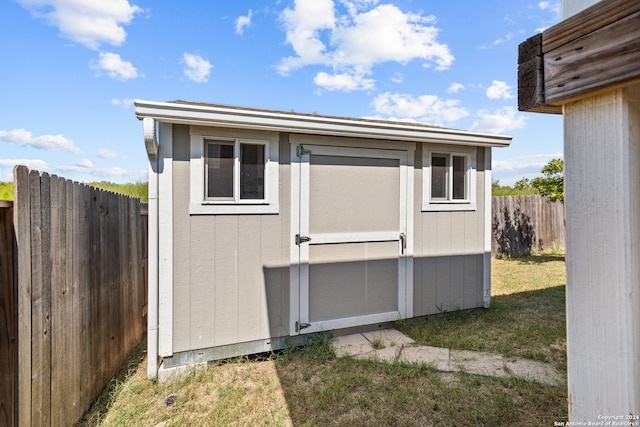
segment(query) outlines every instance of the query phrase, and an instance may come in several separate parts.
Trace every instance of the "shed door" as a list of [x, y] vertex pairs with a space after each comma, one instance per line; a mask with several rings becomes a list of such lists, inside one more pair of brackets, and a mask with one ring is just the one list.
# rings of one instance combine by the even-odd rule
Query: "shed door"
[[296, 333], [314, 332], [394, 320], [404, 317], [406, 276], [405, 260], [402, 256], [406, 246], [407, 219], [406, 210], [407, 183], [406, 170], [407, 152], [403, 151], [304, 145], [298, 148], [300, 167], [300, 206], [299, 233], [297, 237], [300, 265], [299, 321], [296, 325]]

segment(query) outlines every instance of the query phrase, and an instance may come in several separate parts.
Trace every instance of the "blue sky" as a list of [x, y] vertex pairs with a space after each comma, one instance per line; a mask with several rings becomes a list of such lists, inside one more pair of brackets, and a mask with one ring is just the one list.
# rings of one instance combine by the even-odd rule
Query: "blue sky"
[[560, 1], [494, 0], [477, 1], [357, 0], [190, 1], [144, 0], [5, 0], [0, 2], [0, 49], [3, 53], [0, 71], [0, 180], [11, 180], [13, 165], [17, 163], [79, 181], [146, 182], [147, 164], [140, 123], [135, 117], [132, 100], [172, 101], [178, 99], [328, 115], [416, 121], [458, 129], [512, 135], [514, 139], [510, 148], [493, 150], [494, 178], [507, 185], [524, 176], [535, 176], [550, 159], [562, 156], [562, 116], [517, 112], [517, 44], [560, 21]]

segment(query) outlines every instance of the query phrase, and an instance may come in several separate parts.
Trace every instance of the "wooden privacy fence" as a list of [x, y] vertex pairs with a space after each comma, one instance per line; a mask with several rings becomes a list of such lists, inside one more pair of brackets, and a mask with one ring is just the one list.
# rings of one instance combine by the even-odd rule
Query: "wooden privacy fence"
[[[0, 295], [0, 405], [0, 425], [42, 426], [49, 425], [71, 425], [80, 419], [144, 335], [146, 326], [146, 248], [147, 230], [146, 211], [141, 215], [140, 200], [92, 188], [56, 176], [29, 170], [22, 165], [14, 169], [15, 199], [13, 205], [14, 255], [8, 254], [7, 243], [12, 239], [5, 209], [0, 209], [2, 288]], [[5, 273], [4, 265], [12, 265], [15, 273]]]
[[492, 197], [492, 256], [497, 257], [505, 256], [512, 257], [527, 255], [533, 252], [558, 248], [565, 248], [565, 228], [564, 205], [560, 202], [548, 202], [546, 197], [532, 195], [528, 196], [502, 196]]

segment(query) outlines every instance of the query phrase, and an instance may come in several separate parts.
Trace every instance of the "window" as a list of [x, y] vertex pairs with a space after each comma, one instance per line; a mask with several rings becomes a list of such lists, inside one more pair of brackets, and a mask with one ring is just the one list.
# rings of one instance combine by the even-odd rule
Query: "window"
[[475, 167], [476, 157], [474, 148], [455, 148], [456, 152], [450, 152], [425, 148], [423, 155], [423, 210], [475, 210]]
[[246, 200], [260, 201], [265, 199], [265, 177], [267, 144], [258, 142], [247, 143], [239, 141], [229, 141], [209, 140], [205, 139], [205, 157], [206, 171], [205, 200], [212, 201], [231, 201], [238, 202]]
[[431, 154], [431, 201], [467, 200], [467, 195], [468, 185], [466, 185], [467, 177], [466, 171], [467, 157], [461, 155]]
[[229, 137], [230, 131], [220, 131], [221, 136], [211, 136], [204, 127], [191, 129], [190, 191], [190, 214], [231, 214], [278, 213], [278, 134], [269, 133], [262, 138], [253, 137], [257, 132], [247, 134], [251, 137]]

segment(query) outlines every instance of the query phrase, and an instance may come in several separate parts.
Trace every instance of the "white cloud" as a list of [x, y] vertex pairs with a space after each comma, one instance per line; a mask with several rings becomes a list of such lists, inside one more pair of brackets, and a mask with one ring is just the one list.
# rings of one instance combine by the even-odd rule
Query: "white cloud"
[[469, 114], [467, 110], [459, 106], [459, 100], [444, 100], [435, 95], [423, 95], [416, 98], [407, 94], [393, 94], [388, 92], [375, 97], [373, 105], [377, 113], [389, 116], [399, 117], [403, 119], [411, 119], [425, 123], [436, 124], [455, 122]]
[[539, 9], [545, 12], [550, 12], [551, 16], [544, 19], [544, 26], [537, 28], [535, 32], [542, 32], [551, 26], [551, 25], [560, 21], [562, 16], [562, 2], [558, 0], [554, 1], [541, 1], [536, 5]]
[[291, 45], [298, 56], [283, 59], [278, 67], [279, 73], [285, 74], [309, 64], [330, 64], [330, 59], [325, 55], [326, 45], [320, 40], [319, 31], [333, 28], [336, 20], [333, 0], [296, 0], [294, 9], [286, 8], [280, 16], [286, 30], [286, 41]]
[[121, 99], [113, 98], [110, 102], [112, 105], [127, 109], [132, 107], [134, 102], [134, 99], [129, 98], [125, 99]]
[[63, 37], [82, 44], [91, 49], [97, 50], [102, 42], [117, 46], [122, 44], [127, 36], [123, 26], [130, 23], [136, 14], [142, 11], [140, 7], [130, 4], [128, 0], [17, 0], [20, 4], [31, 12], [33, 16], [44, 19], [49, 24], [57, 27]]
[[538, 8], [541, 10], [545, 11], [549, 11], [553, 13], [555, 18], [560, 18], [561, 16], [562, 6], [562, 2], [560, 1], [540, 1], [538, 4]]
[[402, 73], [396, 73], [391, 77], [391, 81], [395, 83], [402, 83], [404, 79], [404, 77]]
[[[0, 159], [0, 169], [8, 168], [12, 170], [15, 165], [23, 165], [27, 167], [31, 170], [48, 171], [49, 167], [45, 161], [37, 159]], [[12, 172], [9, 173], [11, 180], [12, 178]]]
[[505, 160], [492, 160], [492, 166], [494, 170], [498, 170], [502, 172], [526, 172], [528, 173], [533, 172], [539, 174], [542, 168], [551, 160], [555, 158], [563, 158], [563, 153], [553, 153], [549, 154], [541, 154], [520, 156]]
[[471, 128], [472, 131], [483, 132], [498, 134], [511, 130], [523, 128], [525, 125], [526, 117], [517, 113], [517, 111], [514, 107], [508, 106], [493, 111], [485, 110], [478, 111], [478, 115], [479, 119], [474, 122]]
[[97, 150], [96, 155], [101, 158], [106, 159], [125, 159], [128, 157], [119, 154], [114, 150], [107, 149], [103, 148], [101, 148]]
[[80, 149], [74, 145], [73, 141], [61, 134], [55, 135], [50, 135], [50, 134], [34, 137], [31, 132], [22, 128], [9, 131], [0, 130], [0, 139], [23, 146], [30, 146], [37, 149], [43, 149], [49, 151], [67, 151], [73, 153], [79, 153]]
[[96, 70], [101, 70], [106, 71], [109, 77], [121, 80], [137, 79], [138, 75], [137, 69], [133, 66], [131, 62], [125, 61], [121, 59], [120, 55], [108, 52], [100, 52], [99, 56], [100, 58], [97, 63], [93, 62], [91, 63], [91, 67]]
[[345, 92], [349, 92], [353, 90], [364, 90], [373, 89], [374, 85], [374, 80], [365, 78], [363, 74], [354, 74], [344, 73], [331, 75], [325, 72], [319, 72], [314, 79], [315, 84], [327, 90], [331, 91], [340, 90]]
[[445, 69], [449, 68], [454, 59], [447, 46], [437, 42], [438, 30], [433, 26], [427, 25], [435, 23], [435, 16], [424, 17], [418, 14], [404, 13], [392, 4], [381, 5], [370, 11], [356, 15], [353, 19], [353, 25], [342, 25], [333, 30], [332, 41], [340, 47], [334, 56], [334, 60], [339, 64], [343, 63], [367, 66], [388, 61], [393, 61], [405, 63], [414, 59], [421, 59], [426, 60], [426, 66], [435, 61], [437, 69]]
[[120, 167], [102, 168], [96, 167], [89, 161], [87, 162], [81, 161], [72, 166], [61, 166], [56, 169], [65, 173], [71, 173], [82, 174], [89, 177], [89, 179], [99, 180], [104, 179], [110, 180], [114, 179], [122, 181], [137, 181], [144, 180], [147, 175], [147, 170], [128, 170]]
[[213, 66], [209, 61], [196, 54], [185, 53], [183, 54], [184, 64], [185, 62], [184, 74], [192, 81], [200, 83], [207, 82], [210, 71]]
[[375, 6], [380, 0], [339, 0], [340, 3], [346, 7], [350, 15], [354, 15], [360, 10]]
[[90, 159], [86, 158], [76, 163], [76, 165], [80, 167], [91, 168], [93, 167], [93, 164]]
[[455, 82], [451, 84], [448, 89], [448, 93], [458, 93], [459, 91], [464, 89], [464, 85], [460, 83]]
[[[447, 45], [438, 41], [439, 30], [434, 26], [436, 20], [434, 16], [424, 16], [419, 13], [405, 13], [392, 4], [384, 4], [365, 11], [360, 10], [374, 6], [378, 2], [371, 0], [349, 1], [342, 0], [341, 4], [348, 10], [348, 14], [339, 14], [336, 9], [336, 4], [331, 0], [296, 0], [294, 9], [286, 8], [280, 15], [286, 34], [286, 40], [292, 47], [296, 55], [281, 59], [276, 71], [285, 76], [300, 68], [310, 65], [324, 65], [333, 69], [335, 76], [348, 74], [358, 81], [358, 76], [371, 75], [374, 65], [386, 62], [396, 62], [404, 64], [414, 60], [422, 60], [425, 67], [435, 66], [439, 71], [450, 67], [454, 59]], [[361, 89], [370, 89], [368, 85], [362, 85]]]
[[497, 80], [493, 80], [492, 85], [486, 89], [486, 96], [490, 99], [510, 99], [515, 96], [512, 94], [510, 86], [505, 82]]
[[507, 42], [513, 39], [514, 35], [511, 31], [504, 36], [504, 38], [499, 38], [493, 41], [490, 46], [484, 45], [479, 48], [484, 49], [488, 49], [494, 46], [498, 46], [499, 45]]
[[245, 16], [241, 16], [236, 19], [236, 22], [235, 33], [239, 35], [242, 35], [245, 27], [251, 26], [252, 10], [249, 10], [247, 15]]

